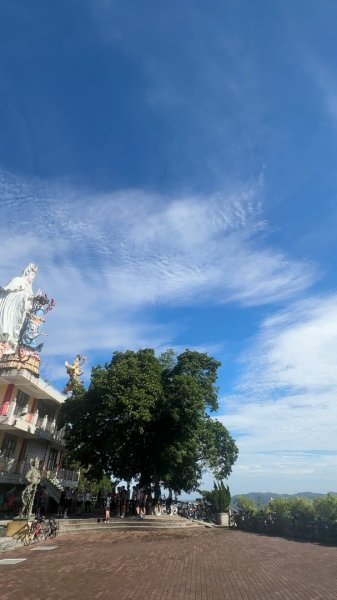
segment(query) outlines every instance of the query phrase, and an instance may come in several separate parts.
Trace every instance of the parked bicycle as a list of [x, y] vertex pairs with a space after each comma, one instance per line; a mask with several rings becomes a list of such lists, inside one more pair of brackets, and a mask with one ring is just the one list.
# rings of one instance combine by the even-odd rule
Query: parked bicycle
[[169, 512], [168, 509], [165, 503], [162, 504], [154, 508], [154, 514], [158, 516], [159, 515], [168, 515], [166, 514], [173, 515], [177, 515], [178, 513], [178, 507], [176, 503], [172, 504]]
[[216, 524], [217, 520], [217, 516], [215, 508], [211, 504], [203, 502], [204, 503], [194, 503], [184, 502], [180, 504], [178, 510], [178, 514], [183, 517], [192, 520], [197, 520], [204, 521], [211, 524]]
[[31, 545], [29, 544], [40, 542], [49, 538], [55, 538], [59, 530], [59, 525], [54, 518], [45, 519], [43, 518], [35, 518], [32, 522], [24, 525], [14, 536], [17, 540], [23, 542], [24, 545]]

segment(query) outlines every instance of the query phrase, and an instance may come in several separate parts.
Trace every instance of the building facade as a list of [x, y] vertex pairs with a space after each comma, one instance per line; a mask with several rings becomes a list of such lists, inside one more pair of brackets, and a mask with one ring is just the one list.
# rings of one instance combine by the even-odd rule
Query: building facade
[[67, 396], [59, 391], [39, 375], [41, 344], [37, 344], [37, 338], [41, 335], [40, 330], [44, 323], [45, 316], [55, 303], [40, 291], [35, 295], [31, 286], [38, 268], [32, 262], [22, 273], [21, 277], [16, 277], [0, 290], [0, 513], [12, 515], [20, 511], [21, 505], [21, 493], [27, 483], [25, 476], [30, 466], [30, 461], [38, 458], [40, 462], [41, 480], [38, 498], [43, 498], [46, 510], [54, 510], [63, 489], [77, 487], [80, 473], [64, 468], [65, 454], [65, 444], [62, 430], [58, 423], [59, 411]]
[[31, 459], [39, 458], [42, 477], [41, 485], [45, 492], [47, 502], [50, 509], [58, 502], [61, 491], [67, 487], [72, 488], [78, 486], [79, 472], [64, 468], [65, 454], [65, 446], [62, 429], [58, 427], [58, 417], [60, 408], [66, 397], [43, 379], [35, 376], [24, 369], [12, 369], [4, 370], [0, 368], [0, 512], [14, 514], [19, 510], [21, 492], [26, 484], [25, 475], [29, 468]]

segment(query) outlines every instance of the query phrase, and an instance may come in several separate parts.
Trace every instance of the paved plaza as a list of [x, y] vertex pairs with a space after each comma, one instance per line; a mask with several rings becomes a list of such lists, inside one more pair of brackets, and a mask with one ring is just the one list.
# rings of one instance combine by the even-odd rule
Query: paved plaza
[[337, 548], [311, 543], [261, 536], [236, 530], [206, 529], [201, 527], [196, 529], [174, 531], [108, 531], [60, 535], [54, 540], [0, 554], [0, 559], [26, 559], [16, 564], [0, 564], [0, 600], [43, 600], [93, 599], [128, 600], [313, 600], [337, 600]]

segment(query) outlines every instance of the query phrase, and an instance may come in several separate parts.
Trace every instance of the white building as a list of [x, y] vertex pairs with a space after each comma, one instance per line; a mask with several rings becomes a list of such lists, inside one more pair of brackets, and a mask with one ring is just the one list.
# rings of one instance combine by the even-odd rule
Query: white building
[[[35, 294], [32, 285], [38, 270], [38, 266], [31, 262], [19, 276], [12, 278], [7, 285], [0, 287], [0, 512], [12, 514], [19, 511], [21, 507], [21, 493], [27, 483], [25, 477], [32, 459], [40, 461], [41, 480], [38, 498], [42, 498], [50, 509], [54, 509], [53, 502], [58, 502], [63, 487], [77, 487], [79, 473], [63, 469], [65, 447], [63, 433], [58, 424], [59, 409], [67, 397], [39, 376], [40, 360], [40, 352], [43, 345], [38, 343], [47, 313], [55, 306], [55, 301], [40, 290]], [[76, 376], [74, 366], [68, 366], [74, 380]]]
[[78, 486], [79, 472], [63, 468], [65, 444], [63, 438], [63, 431], [58, 426], [58, 416], [60, 408], [66, 397], [46, 381], [24, 369], [3, 369], [0, 361], [0, 512], [4, 513], [8, 512], [12, 513], [16, 507], [8, 506], [8, 501], [12, 505], [14, 495], [19, 506], [21, 492], [26, 484], [25, 475], [29, 467], [30, 459], [40, 457], [40, 465], [43, 477], [41, 483], [51, 506], [53, 504], [50, 500], [58, 501], [62, 488], [68, 487], [73, 488]]

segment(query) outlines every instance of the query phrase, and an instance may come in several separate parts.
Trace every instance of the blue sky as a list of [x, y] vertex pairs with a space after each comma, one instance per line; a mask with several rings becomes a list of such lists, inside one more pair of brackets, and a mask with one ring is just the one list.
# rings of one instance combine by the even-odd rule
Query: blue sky
[[42, 367], [44, 376], [59, 386], [65, 382], [64, 362], [79, 352], [88, 356], [87, 377], [92, 365], [110, 360], [112, 351], [149, 346], [157, 350], [193, 348], [209, 352], [222, 362], [219, 378], [220, 418], [237, 440], [241, 453], [229, 482], [233, 493], [255, 491], [294, 492], [308, 490], [326, 492], [337, 487], [333, 475], [337, 465], [336, 431], [337, 343], [336, 229], [337, 223], [337, 146], [336, 5], [333, 1], [315, 2], [280, 2], [197, 0], [186, 2], [88, 0], [26, 1], [3, 0], [0, 9], [0, 232], [1, 236], [0, 281], [3, 285], [33, 260], [40, 266], [36, 284], [56, 299], [57, 307], [49, 314]]

